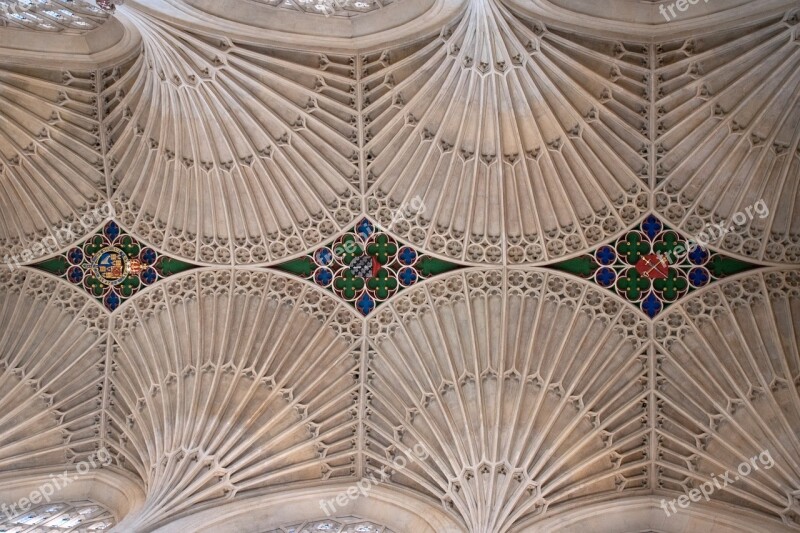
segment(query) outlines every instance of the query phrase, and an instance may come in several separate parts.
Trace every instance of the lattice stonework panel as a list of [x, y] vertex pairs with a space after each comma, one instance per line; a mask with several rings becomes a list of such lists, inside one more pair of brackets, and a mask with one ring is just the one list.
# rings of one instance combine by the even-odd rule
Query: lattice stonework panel
[[12, 274], [3, 269], [0, 274], [0, 401], [4, 415], [0, 420], [0, 473], [31, 468], [56, 468], [59, 474], [96, 452], [100, 445], [98, 437], [101, 431], [107, 342], [108, 316], [80, 290], [36, 271], [26, 270]]
[[341, 17], [357, 17], [362, 14], [372, 12], [397, 2], [408, 1], [406, 0], [253, 0], [259, 3], [272, 7], [297, 11], [308, 14]]
[[93, 229], [85, 225], [98, 223], [109, 214], [106, 201], [104, 149], [100, 129], [96, 87], [97, 72], [82, 70], [50, 69], [6, 65], [0, 66], [0, 187], [0, 262], [5, 263], [30, 263], [51, 252], [85, 237]]
[[4, 26], [19, 29], [34, 30], [46, 32], [68, 32], [72, 33], [87, 32], [97, 28], [107, 20], [107, 14], [93, 2], [85, 0], [1, 0], [0, 5], [0, 27]]

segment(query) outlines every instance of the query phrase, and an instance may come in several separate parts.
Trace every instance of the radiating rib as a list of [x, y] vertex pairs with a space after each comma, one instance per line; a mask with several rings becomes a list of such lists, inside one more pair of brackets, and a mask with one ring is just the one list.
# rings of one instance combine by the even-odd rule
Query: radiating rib
[[205, 271], [167, 280], [162, 287], [134, 297], [115, 320], [112, 376], [113, 400], [109, 407], [111, 439], [125, 466], [144, 480], [148, 499], [136, 522], [140, 528], [168, 518], [199, 504], [288, 483], [352, 476], [355, 472], [356, 424], [358, 349], [351, 327], [361, 326], [356, 314], [309, 286], [266, 272]]
[[661, 185], [655, 199], [657, 208], [675, 224], [693, 234], [698, 234], [710, 223], [730, 230], [723, 239], [715, 229], [710, 235], [722, 249], [752, 258], [780, 262], [799, 262], [800, 255], [800, 134], [797, 124], [800, 119], [800, 12], [795, 10], [740, 28], [719, 31], [688, 39], [660, 44], [658, 49], [657, 154], [656, 178]]
[[520, 20], [493, 0], [471, 1], [465, 15], [436, 38], [366, 55], [362, 58], [367, 176], [374, 197], [367, 202], [369, 212], [388, 225], [395, 211], [419, 196], [425, 207], [412, 218], [414, 225], [401, 220], [392, 229], [419, 246], [450, 257], [477, 262], [532, 263], [556, 258], [596, 243], [620, 231], [648, 205], [642, 178], [649, 174], [649, 46], [618, 42], [571, 33]]
[[[534, 272], [468, 271], [430, 282], [392, 301], [370, 321], [371, 351], [368, 374], [367, 469], [373, 474], [387, 468], [392, 481], [431, 496], [460, 516], [470, 531], [506, 531], [520, 519], [535, 517], [569, 499], [621, 490], [633, 492], [648, 487], [648, 357], [644, 350], [647, 326], [629, 307], [583, 283], [556, 275]], [[408, 456], [408, 468], [393, 467], [393, 457]]]
[[[30, 262], [42, 256], [35, 246], [49, 246], [49, 253], [66, 247], [95, 229], [104, 215], [93, 213], [109, 211], [101, 209], [106, 197], [105, 171], [97, 105], [96, 73], [16, 67], [5, 65], [0, 69], [0, 246], [3, 262], [13, 262], [12, 255], [20, 262]], [[71, 227], [72, 235], [58, 230]]]
[[738, 479], [728, 488], [714, 492], [714, 498], [763, 512], [783, 520], [786, 525], [800, 527], [800, 508], [798, 504], [800, 485], [800, 441], [796, 428], [800, 427], [800, 340], [796, 326], [800, 312], [800, 274], [796, 271], [751, 274], [740, 280], [726, 281], [680, 304], [656, 324], [656, 336], [660, 345], [657, 397], [660, 406], [657, 426], [660, 480], [663, 488], [683, 492], [729, 470], [735, 474], [739, 465], [765, 452], [774, 460], [774, 465]]
[[148, 243], [189, 260], [223, 264], [264, 263], [278, 260], [315, 246], [355, 220], [362, 203], [354, 195], [360, 190], [356, 104], [353, 59], [345, 56], [292, 53], [201, 36], [129, 11], [127, 15], [145, 37], [144, 54], [109, 78], [103, 88], [110, 142], [109, 158], [113, 163], [112, 179], [123, 222]]
[[101, 415], [107, 340], [106, 331], [108, 319], [96, 302], [67, 284], [31, 270], [23, 270], [12, 274], [7, 271], [0, 273], [0, 362], [0, 406], [0, 471], [6, 475], [10, 471], [49, 467], [59, 471], [85, 459], [101, 446]]

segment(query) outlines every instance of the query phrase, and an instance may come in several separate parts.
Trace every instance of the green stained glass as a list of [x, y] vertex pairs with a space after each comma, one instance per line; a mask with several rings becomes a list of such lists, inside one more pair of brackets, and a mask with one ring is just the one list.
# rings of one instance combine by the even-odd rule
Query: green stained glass
[[410, 246], [401, 243], [367, 219], [362, 219], [358, 224], [326, 246], [322, 246], [307, 256], [287, 261], [276, 268], [309, 280], [329, 290], [358, 309], [362, 314], [367, 315], [379, 305], [400, 291], [430, 277], [460, 268], [460, 266], [440, 259], [422, 255]]
[[110, 221], [95, 235], [63, 254], [39, 263], [34, 266], [81, 287], [91, 295], [99, 300], [108, 310], [113, 311], [134, 294], [166, 277], [194, 268], [196, 266], [176, 259], [164, 256], [153, 249], [143, 246], [133, 237], [127, 234], [114, 222]]
[[638, 226], [630, 230], [614, 241], [605, 244], [586, 254], [550, 265], [554, 269], [569, 273], [592, 281], [603, 288], [614, 292], [638, 306], [652, 319], [673, 303], [688, 294], [722, 278], [759, 267], [698, 246], [691, 246], [691, 241], [669, 227], [656, 216], [650, 215]]

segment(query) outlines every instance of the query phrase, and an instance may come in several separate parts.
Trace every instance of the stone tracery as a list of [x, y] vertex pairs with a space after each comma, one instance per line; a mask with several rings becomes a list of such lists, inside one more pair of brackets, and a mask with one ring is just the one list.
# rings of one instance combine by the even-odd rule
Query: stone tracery
[[[765, 448], [776, 463], [717, 495], [707, 512], [720, 517], [731, 509], [748, 509], [774, 532], [800, 529], [800, 425], [797, 240], [798, 170], [796, 116], [797, 13], [774, 9], [754, 21], [684, 38], [622, 39], [587, 28], [576, 31], [494, 0], [474, 0], [440, 32], [365, 50], [297, 51], [184, 26], [130, 2], [117, 15], [144, 37], [144, 51], [119, 64], [55, 73], [39, 67], [1, 66], [0, 137], [0, 241], [15, 254], [111, 198], [123, 227], [153, 251], [207, 267], [158, 281], [109, 312], [63, 280], [26, 268], [0, 274], [0, 404], [24, 419], [0, 428], [0, 475], [73, 465], [102, 446], [115, 457], [108, 470], [141, 486], [145, 503], [120, 519], [122, 528], [170, 530], [170, 521], [292, 487], [298, 490], [351, 482], [388, 468], [387, 491], [414, 495], [450, 516], [465, 532], [532, 530], [580, 507], [680, 495]], [[706, 221], [726, 220], [763, 197], [772, 213], [722, 241], [718, 250], [750, 261], [761, 270], [741, 273], [678, 298], [653, 320], [615, 295], [552, 268], [626, 232], [652, 210], [686, 235], [696, 234]], [[386, 299], [365, 318], [310, 282], [273, 270], [341, 237], [367, 214], [389, 229], [386, 237], [465, 268], [416, 283]], [[429, 453], [400, 470], [391, 466], [397, 456], [408, 455], [420, 443]], [[376, 518], [338, 520], [339, 528], [380, 527]], [[395, 217], [415, 197], [427, 207], [411, 217]], [[70, 246], [98, 228], [86, 228]]]

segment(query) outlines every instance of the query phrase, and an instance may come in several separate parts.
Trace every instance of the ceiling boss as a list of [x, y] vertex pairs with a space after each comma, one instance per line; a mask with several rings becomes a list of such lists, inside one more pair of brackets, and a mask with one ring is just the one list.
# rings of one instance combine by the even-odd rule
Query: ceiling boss
[[106, 285], [115, 286], [120, 284], [129, 276], [137, 276], [145, 270], [145, 264], [139, 258], [129, 258], [127, 254], [119, 248], [114, 246], [110, 246], [102, 249], [96, 253], [92, 260], [92, 264], [91, 269], [97, 280]]

